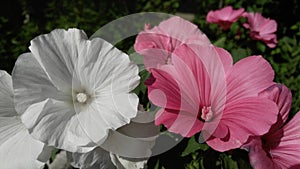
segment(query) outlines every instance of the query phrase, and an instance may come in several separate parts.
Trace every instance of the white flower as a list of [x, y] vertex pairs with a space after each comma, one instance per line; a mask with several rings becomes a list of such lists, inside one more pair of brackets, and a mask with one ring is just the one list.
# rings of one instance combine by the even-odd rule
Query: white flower
[[22, 114], [21, 119], [34, 137], [49, 145], [72, 152], [86, 152], [90, 151], [95, 147], [103, 143], [108, 135], [109, 130], [114, 130], [130, 122], [137, 114], [138, 97], [134, 94], [130, 92], [138, 85], [139, 81], [138, 70], [137, 66], [131, 63], [128, 56], [102, 39], [98, 38], [88, 40], [86, 35], [83, 31], [76, 29], [71, 29], [67, 30], [57, 29], [48, 34], [42, 35], [32, 40], [29, 48], [31, 52], [21, 55], [16, 62], [13, 75], [16, 108], [17, 112]]
[[84, 169], [142, 169], [146, 168], [146, 164], [148, 159], [151, 155], [151, 150], [159, 133], [159, 127], [155, 126], [153, 121], [147, 119], [153, 119], [155, 118], [150, 116], [149, 112], [139, 111], [136, 118], [132, 119], [131, 123], [120, 128], [116, 131], [110, 131], [110, 134], [108, 138], [100, 147], [96, 147], [93, 151], [86, 153], [68, 153], [68, 158], [73, 166], [77, 168]]
[[32, 138], [19, 117], [14, 108], [13, 96], [12, 81], [10, 75], [5, 72], [0, 70], [0, 164], [0, 168], [7, 169], [37, 169], [43, 166], [48, 159], [50, 155], [50, 149], [45, 148], [43, 153], [44, 144], [41, 142]]

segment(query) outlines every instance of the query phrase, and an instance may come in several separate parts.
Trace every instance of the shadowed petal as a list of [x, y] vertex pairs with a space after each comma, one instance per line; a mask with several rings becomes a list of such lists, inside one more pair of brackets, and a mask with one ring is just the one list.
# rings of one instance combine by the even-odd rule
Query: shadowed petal
[[[300, 112], [298, 112], [281, 130], [277, 130], [272, 136], [273, 136], [271, 140], [268, 140], [268, 142], [279, 142], [278, 146], [271, 149], [270, 153], [274, 162], [274, 163], [283, 168], [288, 168], [293, 166], [300, 165], [299, 159], [300, 159], [300, 129]], [[279, 140], [275, 138], [279, 138], [276, 136], [281, 136], [280, 140]], [[268, 137], [271, 138], [271, 136]]]
[[67, 101], [71, 102], [72, 98], [71, 94], [64, 93], [60, 91], [56, 88], [48, 77], [46, 73], [42, 68], [38, 62], [31, 53], [25, 53], [18, 57], [12, 74], [15, 96], [16, 109], [20, 115], [21, 114], [24, 113], [27, 108], [31, 105], [35, 103], [43, 101], [49, 98], [62, 101]]
[[234, 148], [238, 148], [244, 144], [248, 139], [249, 136], [254, 135], [262, 135], [268, 132], [271, 126], [276, 122], [277, 118], [278, 109], [275, 103], [267, 99], [255, 97], [251, 98], [247, 98], [236, 100], [236, 101], [226, 105], [226, 109], [224, 111], [223, 116], [220, 122], [225, 125], [229, 128], [229, 137], [227, 141], [218, 138], [214, 138], [207, 141], [207, 144], [217, 150], [222, 152]]
[[7, 72], [0, 70], [0, 117], [10, 117], [15, 116], [17, 115], [16, 111], [14, 107], [13, 94], [12, 81], [11, 77]]

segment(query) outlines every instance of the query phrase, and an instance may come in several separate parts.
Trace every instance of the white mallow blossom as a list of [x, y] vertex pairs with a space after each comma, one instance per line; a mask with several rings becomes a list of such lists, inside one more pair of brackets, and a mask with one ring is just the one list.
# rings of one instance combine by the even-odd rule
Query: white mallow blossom
[[15, 110], [14, 105], [13, 95], [12, 80], [10, 75], [4, 71], [0, 70], [0, 169], [37, 169], [41, 168], [50, 156], [50, 148], [44, 147], [43, 143], [33, 138], [25, 127], [20, 118]]
[[151, 149], [154, 145], [157, 137], [159, 133], [159, 128], [155, 126], [153, 120], [154, 118], [149, 112], [139, 111], [137, 117], [132, 120], [131, 123], [120, 128], [116, 131], [110, 131], [110, 134], [108, 138], [102, 145], [87, 153], [67, 153], [68, 158], [72, 165], [77, 168], [84, 169], [142, 169], [146, 168], [147, 161], [151, 154]]
[[17, 112], [22, 114], [21, 119], [34, 137], [51, 146], [68, 151], [81, 153], [90, 151], [105, 141], [108, 136], [110, 130], [115, 130], [129, 123], [131, 119], [137, 115], [138, 98], [135, 94], [130, 92], [139, 84], [138, 68], [135, 64], [131, 63], [128, 56], [102, 39], [96, 38], [89, 40], [83, 31], [76, 29], [57, 29], [47, 34], [39, 36], [32, 40], [29, 48], [31, 52], [20, 56], [17, 61], [13, 73], [13, 80], [15, 96], [15, 103]]

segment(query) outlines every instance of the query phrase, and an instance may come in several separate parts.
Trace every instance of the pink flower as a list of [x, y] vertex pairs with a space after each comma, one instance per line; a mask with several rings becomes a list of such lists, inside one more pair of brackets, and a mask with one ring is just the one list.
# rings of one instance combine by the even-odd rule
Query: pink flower
[[276, 46], [277, 42], [277, 37], [275, 33], [277, 30], [277, 22], [274, 20], [268, 18], [264, 18], [260, 13], [255, 13], [255, 14], [251, 12], [252, 13], [246, 13], [243, 15], [247, 18], [248, 22], [243, 24], [244, 27], [250, 29], [251, 32], [250, 35], [252, 39], [263, 41], [268, 47], [273, 48]]
[[226, 30], [230, 28], [232, 24], [233, 23], [237, 21], [242, 15], [244, 11], [244, 8], [241, 8], [237, 10], [233, 10], [232, 6], [227, 6], [219, 10], [214, 11], [210, 11], [207, 16], [206, 19], [207, 22], [212, 23], [216, 23], [224, 30]]
[[254, 169], [263, 169], [267, 168], [282, 169], [296, 169], [300, 167], [300, 124], [300, 111], [295, 115], [292, 120], [286, 123], [291, 105], [292, 95], [290, 91], [286, 86], [282, 85], [273, 85], [260, 94], [262, 96], [270, 99], [276, 102], [279, 108], [278, 121], [273, 125], [268, 133], [260, 137], [251, 137], [246, 145], [242, 146], [249, 150], [249, 158], [252, 165]]
[[163, 124], [167, 127], [169, 131], [180, 134], [186, 137], [190, 137], [201, 131], [208, 144], [217, 151], [226, 151], [230, 149], [237, 148], [244, 144], [250, 135], [260, 135], [265, 134], [276, 121], [278, 109], [275, 103], [268, 99], [258, 97], [258, 93], [273, 84], [274, 73], [269, 63], [260, 56], [251, 56], [240, 61], [233, 65], [231, 55], [223, 49], [212, 46], [204, 46], [192, 44], [177, 47], [172, 55], [172, 65], [163, 65], [157, 68], [151, 70], [152, 74], [151, 78], [145, 83], [148, 85], [148, 97], [152, 103], [163, 108], [157, 113], [155, 121], [156, 125]]
[[136, 39], [134, 46], [136, 52], [140, 54], [144, 57], [144, 63], [147, 70], [150, 70], [151, 68], [155, 68], [159, 65], [170, 64], [171, 62], [170, 58], [171, 54], [176, 48], [178, 46], [182, 44], [190, 44], [192, 43], [202, 45], [209, 45], [210, 43], [206, 35], [201, 32], [198, 27], [190, 22], [179, 17], [175, 16], [170, 18], [167, 20], [163, 21], [157, 26], [151, 29], [148, 25], [145, 25], [145, 30], [139, 33]]

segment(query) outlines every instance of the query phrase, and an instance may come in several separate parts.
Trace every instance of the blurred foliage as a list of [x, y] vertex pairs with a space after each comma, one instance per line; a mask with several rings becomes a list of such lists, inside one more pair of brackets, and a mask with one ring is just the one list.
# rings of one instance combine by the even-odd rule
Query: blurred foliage
[[[67, 28], [74, 27], [82, 29], [90, 36], [102, 26], [110, 21], [129, 14], [141, 12], [163, 12], [173, 14], [177, 12], [191, 13], [195, 16], [193, 21], [209, 38], [214, 44], [227, 50], [233, 55], [234, 61], [237, 61], [249, 55], [261, 55], [269, 61], [275, 70], [275, 81], [284, 84], [291, 89], [293, 96], [292, 115], [299, 111], [300, 105], [300, 9], [298, 0], [280, 0], [276, 1], [268, 0], [251, 0], [247, 1], [237, 0], [222, 0], [218, 1], [206, 0], [115, 0], [108, 1], [92, 0], [70, 0], [72, 1], [62, 0], [43, 1], [37, 0], [26, 1], [18, 0], [3, 1], [0, 7], [0, 68], [11, 72], [13, 68], [16, 58], [23, 53], [28, 52], [28, 47], [31, 39], [43, 33], [47, 33], [56, 28]], [[224, 153], [217, 152], [210, 148], [205, 144], [197, 144], [196, 136], [189, 139], [185, 139], [172, 149], [167, 152], [151, 158], [148, 163], [149, 168], [162, 169], [184, 168], [189, 169], [246, 169], [251, 168], [248, 161], [247, 152], [243, 150], [235, 150]], [[231, 26], [230, 30], [224, 31], [217, 25], [207, 23], [205, 19], [207, 14], [211, 10], [215, 10], [231, 4], [234, 8], [239, 8], [243, 7], [248, 12], [260, 12], [263, 16], [268, 17], [277, 21], [278, 25], [277, 35], [278, 39], [278, 44], [276, 48], [271, 49], [261, 42], [250, 39], [248, 31], [241, 26], [245, 19], [241, 19], [236, 23]], [[146, 87], [142, 82], [135, 91], [142, 100], [144, 107], [149, 107], [148, 103]], [[129, 43], [122, 43], [118, 44], [122, 50], [126, 51], [130, 54], [133, 53], [132, 46], [135, 38], [131, 38]], [[143, 83], [149, 75], [145, 70], [140, 73]], [[138, 59], [137, 55], [132, 55], [131, 58]], [[139, 68], [144, 69], [140, 63]]]

